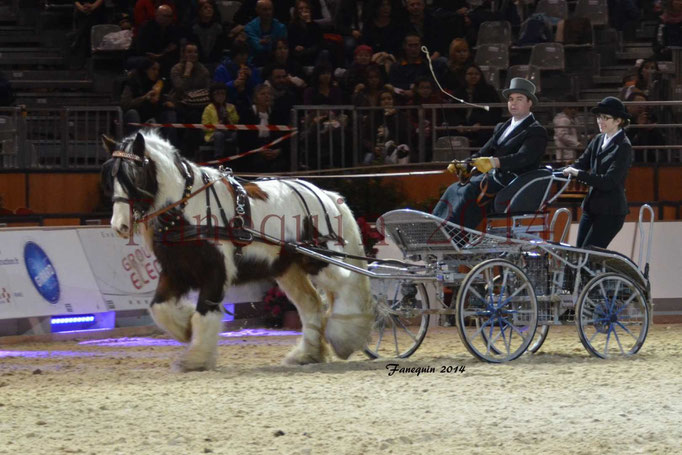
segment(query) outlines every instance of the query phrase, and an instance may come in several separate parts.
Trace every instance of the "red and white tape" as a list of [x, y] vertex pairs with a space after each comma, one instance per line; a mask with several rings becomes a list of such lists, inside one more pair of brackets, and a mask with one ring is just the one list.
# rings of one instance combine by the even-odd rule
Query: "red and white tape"
[[176, 123], [128, 123], [132, 126], [148, 127], [169, 128], [194, 129], [211, 130], [235, 130], [258, 131], [262, 130], [277, 131], [295, 131], [297, 128], [285, 125], [242, 125], [220, 124], [198, 124]]
[[297, 131], [293, 131], [275, 140], [256, 149], [251, 150], [243, 153], [223, 158], [202, 163], [198, 163], [201, 165], [217, 165], [222, 164], [226, 162], [232, 161], [246, 156], [268, 150], [275, 145], [297, 134]]

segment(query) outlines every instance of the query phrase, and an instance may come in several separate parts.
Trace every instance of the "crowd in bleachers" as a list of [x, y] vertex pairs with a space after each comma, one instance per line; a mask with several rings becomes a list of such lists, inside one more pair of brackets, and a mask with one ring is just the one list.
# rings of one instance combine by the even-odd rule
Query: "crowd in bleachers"
[[[540, 87], [542, 71], [564, 71], [563, 46], [590, 46], [593, 42], [593, 25], [608, 25], [623, 31], [641, 13], [637, 0], [578, 0], [571, 15], [566, 0], [518, 0], [514, 1], [464, 0], [262, 0], [224, 1], [130, 0], [116, 2], [116, 16], [107, 16], [122, 27], [103, 41], [127, 48], [126, 69], [129, 73], [119, 98], [127, 123], [144, 121], [198, 123], [208, 119], [219, 123], [290, 124], [290, 107], [296, 104], [382, 106], [370, 124], [378, 127], [364, 136], [364, 162], [416, 161], [414, 133], [422, 128], [430, 134], [430, 121], [420, 122], [411, 111], [394, 110], [391, 106], [452, 102], [437, 88], [431, 71], [446, 91], [467, 102], [484, 104], [500, 102], [501, 75], [527, 77]], [[185, 154], [196, 159], [198, 151], [216, 146], [200, 158], [216, 158], [268, 144], [281, 133], [266, 131], [235, 134], [205, 134], [199, 131], [169, 129], [164, 133]], [[465, 109], [437, 114], [438, 120], [457, 127], [457, 135], [465, 136], [472, 147], [482, 146], [493, 131], [489, 128], [502, 118], [502, 110]], [[651, 6], [661, 18], [653, 50], [664, 59], [670, 45], [681, 44], [682, 0], [667, 0]], [[658, 99], [656, 59], [643, 63], [623, 81], [622, 99]], [[88, 52], [90, 28], [106, 21], [103, 0], [76, 1], [77, 32], [72, 47], [75, 52]], [[286, 149], [252, 158], [246, 167], [281, 171], [289, 167]], [[511, 66], [509, 48], [531, 46], [530, 60]], [[565, 150], [582, 145], [559, 134], [557, 146]], [[309, 123], [326, 124], [333, 120], [328, 113], [306, 119]], [[637, 114], [635, 123], [655, 122], [646, 112]], [[555, 125], [572, 119], [569, 110]], [[421, 50], [427, 45], [431, 61]]]

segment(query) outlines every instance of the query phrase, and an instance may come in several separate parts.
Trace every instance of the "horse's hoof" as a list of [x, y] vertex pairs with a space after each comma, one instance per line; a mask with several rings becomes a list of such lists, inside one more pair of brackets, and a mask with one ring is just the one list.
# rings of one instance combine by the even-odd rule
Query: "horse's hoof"
[[308, 352], [304, 352], [297, 349], [287, 354], [283, 361], [283, 365], [302, 365], [318, 363], [324, 363], [327, 361], [327, 357], [321, 352], [316, 353]]
[[216, 360], [215, 356], [213, 356], [207, 360], [205, 359], [198, 360], [183, 356], [183, 357], [177, 360], [173, 363], [171, 367], [172, 371], [180, 373], [196, 371], [205, 371], [214, 370], [216, 367]]

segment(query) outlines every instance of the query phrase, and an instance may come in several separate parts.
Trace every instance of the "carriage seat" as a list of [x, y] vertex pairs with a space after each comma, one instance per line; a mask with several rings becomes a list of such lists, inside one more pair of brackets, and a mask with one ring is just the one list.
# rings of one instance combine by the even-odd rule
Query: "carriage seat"
[[553, 178], [552, 171], [547, 168], [541, 168], [520, 175], [511, 181], [512, 182], [497, 193], [493, 202], [492, 217], [506, 217], [512, 215], [527, 215], [536, 214], [542, 207], [549, 196], [549, 189], [553, 182]]

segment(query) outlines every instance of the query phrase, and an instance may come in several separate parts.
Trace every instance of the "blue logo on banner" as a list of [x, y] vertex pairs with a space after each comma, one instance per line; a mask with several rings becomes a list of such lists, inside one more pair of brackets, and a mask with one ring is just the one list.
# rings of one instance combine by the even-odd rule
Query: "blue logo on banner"
[[60, 295], [60, 287], [56, 271], [47, 255], [40, 246], [33, 242], [26, 242], [24, 249], [24, 260], [28, 274], [32, 281], [37, 291], [49, 302], [53, 304], [58, 302]]

